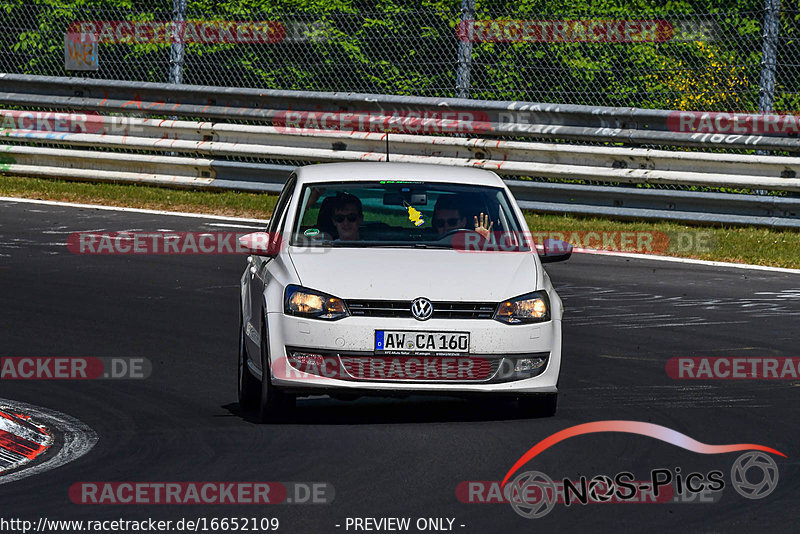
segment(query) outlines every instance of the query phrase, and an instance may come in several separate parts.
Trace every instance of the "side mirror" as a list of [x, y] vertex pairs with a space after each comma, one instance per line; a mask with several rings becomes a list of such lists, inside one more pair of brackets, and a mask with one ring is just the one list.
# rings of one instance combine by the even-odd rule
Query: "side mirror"
[[568, 260], [572, 253], [573, 247], [570, 243], [554, 239], [545, 239], [541, 247], [537, 246], [537, 250], [541, 263], [550, 263]]
[[279, 253], [282, 247], [282, 239], [280, 235], [275, 235], [265, 232], [255, 232], [239, 237], [239, 244], [250, 253], [261, 256], [274, 257]]

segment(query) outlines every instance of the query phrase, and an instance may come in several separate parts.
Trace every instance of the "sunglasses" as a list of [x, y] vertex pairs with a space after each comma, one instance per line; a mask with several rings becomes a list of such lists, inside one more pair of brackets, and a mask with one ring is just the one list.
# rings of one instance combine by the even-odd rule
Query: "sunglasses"
[[341, 223], [345, 221], [346, 218], [348, 222], [354, 222], [358, 219], [358, 215], [354, 213], [349, 213], [351, 214], [343, 215], [337, 215], [333, 216], [333, 220], [337, 223]]
[[438, 228], [444, 227], [446, 225], [451, 226], [455, 226], [459, 223], [459, 218], [448, 218], [446, 219], [435, 219], [433, 222], [434, 226]]

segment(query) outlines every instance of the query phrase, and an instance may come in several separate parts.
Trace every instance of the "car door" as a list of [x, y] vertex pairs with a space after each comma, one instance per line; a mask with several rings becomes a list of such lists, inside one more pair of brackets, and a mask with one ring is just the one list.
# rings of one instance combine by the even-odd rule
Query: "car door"
[[[251, 254], [248, 267], [247, 280], [248, 289], [246, 297], [249, 301], [249, 308], [246, 340], [249, 353], [254, 361], [259, 365], [260, 359], [260, 340], [263, 315], [262, 297], [266, 281], [265, 277], [268, 263], [275, 260], [273, 258]], [[296, 182], [296, 176], [291, 174], [279, 197], [267, 228], [270, 238], [280, 238], [282, 227], [287, 215], [289, 205], [293, 194]], [[259, 340], [259, 344], [255, 342], [254, 338]]]

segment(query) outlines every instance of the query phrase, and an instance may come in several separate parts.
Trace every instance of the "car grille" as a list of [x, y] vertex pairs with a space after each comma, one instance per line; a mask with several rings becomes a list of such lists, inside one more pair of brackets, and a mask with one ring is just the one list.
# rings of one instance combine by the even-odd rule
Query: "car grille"
[[[443, 364], [445, 360], [440, 357], [404, 357], [340, 356], [339, 360], [347, 374], [355, 380], [410, 382], [486, 382], [495, 376], [502, 358], [462, 357], [455, 357], [449, 358], [451, 363], [447, 368]], [[470, 364], [468, 371], [459, 370], [460, 363], [468, 359]]]
[[[347, 304], [352, 316], [375, 317], [408, 318], [413, 317], [411, 313], [411, 301], [373, 300], [348, 300]], [[452, 302], [432, 302], [434, 311], [431, 318], [446, 319], [491, 319], [495, 313], [496, 303]]]

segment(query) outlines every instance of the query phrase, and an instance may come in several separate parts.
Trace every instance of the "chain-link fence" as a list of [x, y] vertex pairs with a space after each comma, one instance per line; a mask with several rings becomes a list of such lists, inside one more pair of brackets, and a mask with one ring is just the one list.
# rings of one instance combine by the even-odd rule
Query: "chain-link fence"
[[[3, 0], [0, 5], [0, 71], [58, 76], [71, 75], [113, 79], [297, 90], [342, 91], [620, 106], [670, 109], [748, 111], [778, 110], [796, 112], [800, 98], [800, 46], [797, 42], [800, 8], [779, 6], [777, 1], [679, 3], [667, 9], [639, 1], [636, 9], [621, 8], [608, 1], [595, 2], [599, 7], [567, 1], [494, 3], [470, 0], [430, 1], [388, 1], [370, 5], [352, 0], [309, 2], [304, 9], [289, 1], [235, 3], [213, 0], [150, 0], [133, 4], [124, 0]], [[65, 45], [93, 34], [97, 42], [92, 71], [70, 71], [65, 69]]]

